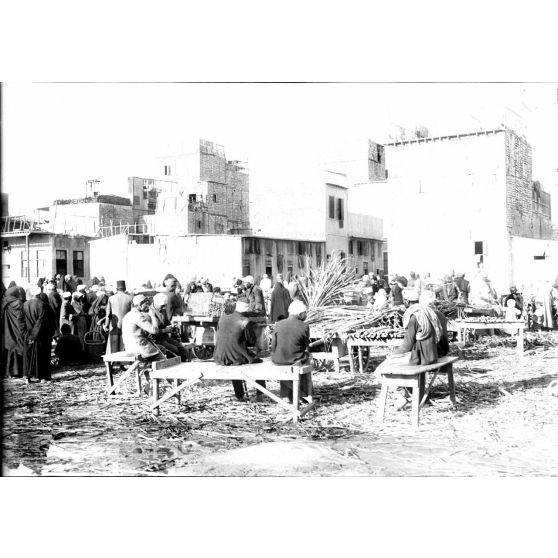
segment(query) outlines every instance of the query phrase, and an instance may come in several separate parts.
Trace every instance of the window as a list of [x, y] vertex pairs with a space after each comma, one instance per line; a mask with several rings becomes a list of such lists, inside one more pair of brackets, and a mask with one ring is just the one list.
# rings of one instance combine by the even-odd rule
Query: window
[[192, 203], [196, 202], [197, 198], [196, 194], [190, 194], [189, 197], [189, 202]]
[[171, 166], [169, 165], [165, 165], [164, 168], [164, 174], [168, 176], [172, 175], [171, 174]]
[[148, 187], [146, 183], [146, 181], [144, 181], [143, 190], [143, 198], [144, 200], [148, 199]]
[[212, 198], [214, 203], [217, 203], [217, 195], [215, 194], [213, 194]]
[[67, 250], [56, 250], [56, 274], [64, 275], [67, 274]]
[[29, 263], [26, 256], [26, 251], [22, 251], [21, 254], [21, 277], [23, 278], [27, 278], [28, 276], [28, 263]]
[[303, 242], [297, 242], [297, 255], [302, 256], [300, 255], [305, 255], [306, 251], [305, 250], [305, 243]]
[[293, 266], [292, 264], [288, 264], [287, 269], [288, 273], [292, 274], [293, 272]]
[[337, 200], [337, 218], [340, 222], [344, 220], [344, 200], [340, 198], [338, 199]]
[[283, 273], [283, 267], [284, 259], [282, 254], [277, 254], [276, 259], [277, 265], [277, 269], [278, 273]]
[[481, 255], [484, 253], [483, 250], [483, 242], [481, 241], [475, 241], [474, 244], [474, 254], [477, 255]]
[[84, 264], [83, 251], [73, 251], [73, 274], [79, 277], [84, 277]]
[[369, 262], [365, 261], [363, 263], [363, 272], [364, 274], [368, 274], [368, 263]]
[[335, 219], [335, 197], [333, 196], [329, 196], [329, 218], [331, 219]]
[[46, 250], [36, 250], [36, 277], [44, 277], [46, 274]]
[[353, 240], [349, 240], [348, 248], [350, 256], [351, 255], [353, 255]]
[[202, 225], [202, 221], [200, 220], [197, 221], [197, 226], [198, 230], [201, 230]]

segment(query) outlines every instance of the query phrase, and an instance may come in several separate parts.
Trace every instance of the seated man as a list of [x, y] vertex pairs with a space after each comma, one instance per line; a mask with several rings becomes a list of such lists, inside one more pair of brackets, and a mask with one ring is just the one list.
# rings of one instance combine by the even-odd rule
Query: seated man
[[[220, 317], [217, 326], [217, 335], [214, 356], [214, 361], [218, 364], [226, 366], [258, 363], [262, 361], [249, 351], [248, 346], [254, 346], [256, 342], [256, 336], [251, 322], [246, 314], [250, 312], [250, 305], [246, 299], [239, 299], [236, 303], [235, 311], [230, 314], [225, 314]], [[243, 380], [232, 380], [233, 386], [237, 399], [244, 400], [245, 396], [244, 384]], [[265, 381], [258, 381], [259, 384], [265, 387]], [[257, 394], [257, 400], [261, 400], [261, 394]]]
[[447, 329], [447, 320], [443, 314], [430, 306], [436, 296], [430, 291], [423, 291], [419, 299], [419, 303], [409, 307], [403, 317], [403, 324], [406, 330], [405, 337], [402, 344], [393, 351], [393, 355], [401, 355], [396, 358], [408, 357], [406, 364], [426, 365], [437, 362], [439, 356], [446, 356], [449, 351], [449, 345]]
[[152, 306], [149, 311], [149, 315], [151, 319], [152, 324], [157, 328], [158, 332], [152, 336], [156, 343], [172, 353], [181, 357], [182, 362], [190, 360], [188, 353], [180, 341], [171, 337], [172, 327], [169, 320], [166, 308], [168, 303], [168, 297], [167, 293], [158, 293], [154, 296]]
[[134, 297], [132, 303], [132, 309], [124, 317], [122, 321], [122, 336], [125, 350], [140, 356], [143, 360], [150, 361], [161, 360], [165, 358], [161, 348], [160, 349], [150, 337], [157, 334], [159, 330], [152, 322], [149, 313], [149, 300], [145, 295], [139, 294]]
[[[408, 308], [403, 317], [403, 324], [406, 330], [405, 337], [402, 344], [394, 350], [392, 354], [386, 360], [383, 365], [389, 366], [406, 365], [426, 365], [436, 363], [439, 357], [446, 356], [449, 351], [449, 345], [447, 329], [447, 320], [443, 314], [437, 310], [433, 309], [430, 305], [435, 299], [435, 294], [431, 291], [423, 291], [419, 299], [419, 303]], [[408, 402], [406, 395], [408, 388], [401, 388], [403, 392], [398, 401], [398, 408], [402, 409]]]
[[[296, 300], [289, 305], [288, 311], [289, 315], [287, 319], [279, 321], [275, 326], [273, 333], [271, 353], [272, 351], [271, 359], [274, 364], [281, 365], [303, 364], [309, 361], [309, 351], [310, 337], [309, 326], [305, 322], [307, 315], [307, 309], [302, 301]], [[280, 397], [284, 400], [292, 403], [293, 391], [292, 381], [280, 381]], [[300, 388], [303, 393], [308, 394], [307, 376], [302, 376]]]
[[71, 334], [71, 327], [66, 323], [60, 327], [61, 335], [59, 338], [56, 345], [55, 352], [59, 359], [59, 366], [65, 366], [75, 364], [82, 364], [85, 360], [85, 354], [83, 350], [80, 338], [76, 335]]

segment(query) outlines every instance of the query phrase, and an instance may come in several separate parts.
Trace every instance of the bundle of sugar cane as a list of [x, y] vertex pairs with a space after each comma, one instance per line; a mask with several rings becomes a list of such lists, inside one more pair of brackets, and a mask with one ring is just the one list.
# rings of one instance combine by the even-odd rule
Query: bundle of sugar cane
[[345, 296], [353, 291], [356, 278], [354, 270], [348, 268], [345, 260], [338, 257], [333, 257], [330, 261], [317, 267], [310, 266], [307, 262], [304, 278], [298, 280], [301, 295], [303, 300], [309, 309], [313, 309], [341, 304]]
[[344, 338], [350, 333], [360, 330], [369, 330], [381, 327], [386, 327], [395, 330], [403, 330], [402, 323], [402, 312], [396, 309], [388, 309], [381, 311], [373, 311], [364, 307], [352, 306], [333, 306], [327, 307], [310, 309], [308, 315], [307, 322], [310, 326], [314, 335], [325, 339], [337, 336]]

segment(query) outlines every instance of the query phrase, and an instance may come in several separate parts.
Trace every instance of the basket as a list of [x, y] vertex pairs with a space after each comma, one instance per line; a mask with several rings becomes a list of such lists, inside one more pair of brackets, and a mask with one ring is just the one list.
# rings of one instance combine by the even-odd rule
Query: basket
[[96, 364], [101, 362], [103, 354], [105, 353], [106, 342], [102, 334], [96, 331], [89, 331], [84, 336], [84, 345], [87, 358], [90, 363]]

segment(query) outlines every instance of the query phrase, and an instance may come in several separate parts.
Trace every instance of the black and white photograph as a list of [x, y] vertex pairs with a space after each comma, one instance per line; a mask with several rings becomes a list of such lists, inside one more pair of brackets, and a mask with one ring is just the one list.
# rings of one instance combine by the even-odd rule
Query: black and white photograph
[[2, 86], [3, 139], [2, 242], [4, 410], [3, 475], [293, 476], [556, 476], [558, 368], [558, 271], [557, 182], [558, 84], [552, 83], [490, 84], [216, 83], [7, 83]]
[[466, 2], [292, 1], [98, 0], [94, 3], [27, 1], [3, 5], [0, 20], [1, 359], [2, 371], [0, 472], [2, 555], [13, 557], [97, 558], [103, 556], [281, 557], [546, 557], [555, 555], [558, 454], [558, 79], [555, 65], [555, 10], [545, 2]]

